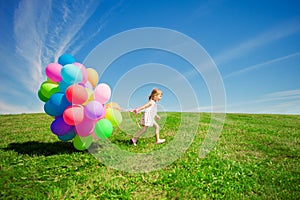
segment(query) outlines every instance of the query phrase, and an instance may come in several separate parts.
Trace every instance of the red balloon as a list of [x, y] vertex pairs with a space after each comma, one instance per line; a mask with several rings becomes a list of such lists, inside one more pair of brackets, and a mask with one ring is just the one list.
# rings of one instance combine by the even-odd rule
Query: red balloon
[[83, 106], [79, 105], [74, 105], [72, 106], [71, 106], [66, 109], [65, 110], [63, 114], [63, 118], [66, 124], [73, 126], [82, 122], [84, 118], [84, 110]]
[[88, 93], [86, 89], [82, 86], [78, 84], [74, 84], [70, 86], [69, 86], [66, 91], [66, 96], [69, 102], [73, 103], [74, 104], [82, 104], [87, 101], [88, 97]]

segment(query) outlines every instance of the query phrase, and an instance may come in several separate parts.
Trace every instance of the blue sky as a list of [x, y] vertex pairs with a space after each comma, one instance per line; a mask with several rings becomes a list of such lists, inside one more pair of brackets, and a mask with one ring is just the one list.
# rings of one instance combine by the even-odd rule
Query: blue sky
[[[0, 0], [0, 78], [1, 82], [0, 91], [0, 114], [43, 112], [43, 104], [37, 97], [37, 92], [42, 82], [46, 79], [45, 68], [49, 63], [57, 61], [58, 57], [64, 53], [72, 54], [77, 61], [88, 65], [88, 55], [102, 42], [117, 34], [133, 29], [147, 27], [158, 27], [173, 30], [188, 36], [201, 45], [216, 65], [224, 85], [226, 97], [226, 106], [226, 112], [251, 113], [284, 113], [300, 114], [300, 1], [287, 0], [283, 1], [204, 1], [200, 0], [188, 1], [174, 1], [162, 0], [158, 1], [142, 0], [115, 1], [111, 0], [100, 1], [28, 0], [23, 1], [7, 0]], [[203, 78], [189, 63], [174, 54], [156, 49], [144, 49], [123, 55], [112, 63], [101, 75], [100, 82], [104, 82], [110, 85], [113, 92], [112, 100], [117, 102], [126, 110], [145, 103], [148, 95], [153, 87], [163, 88], [164, 96], [160, 103], [160, 109], [167, 111], [211, 111], [211, 95]], [[147, 69], [156, 69], [157, 77], [150, 79]], [[193, 92], [196, 101], [188, 102]], [[88, 66], [100, 71], [102, 66]], [[105, 53], [101, 53], [99, 60], [106, 57]]]

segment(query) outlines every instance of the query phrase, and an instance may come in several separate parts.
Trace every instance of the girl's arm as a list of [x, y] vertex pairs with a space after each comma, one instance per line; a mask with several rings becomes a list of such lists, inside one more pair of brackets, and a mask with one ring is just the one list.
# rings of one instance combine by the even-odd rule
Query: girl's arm
[[150, 101], [144, 105], [140, 107], [135, 109], [133, 112], [137, 113], [151, 106], [151, 101]]

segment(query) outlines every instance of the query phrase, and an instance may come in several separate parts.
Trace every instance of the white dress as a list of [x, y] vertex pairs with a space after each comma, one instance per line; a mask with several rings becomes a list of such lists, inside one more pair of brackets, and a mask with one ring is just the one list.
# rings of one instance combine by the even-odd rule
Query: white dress
[[151, 127], [155, 121], [155, 119], [154, 119], [157, 113], [157, 105], [155, 101], [154, 100], [150, 100], [151, 106], [150, 106], [144, 110], [143, 116], [142, 116], [141, 120], [141, 124], [145, 126]]

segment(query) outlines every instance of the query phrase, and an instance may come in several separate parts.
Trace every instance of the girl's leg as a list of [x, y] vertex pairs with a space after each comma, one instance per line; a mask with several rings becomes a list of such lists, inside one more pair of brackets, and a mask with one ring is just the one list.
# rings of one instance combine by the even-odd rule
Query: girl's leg
[[148, 126], [143, 126], [141, 130], [136, 134], [136, 136], [131, 139], [133, 144], [134, 144], [135, 147], [136, 145], [136, 143], [139, 137], [147, 130]]
[[154, 121], [153, 125], [155, 129], [156, 142], [157, 144], [161, 144], [161, 143], [165, 142], [165, 139], [160, 139], [159, 132], [160, 128], [158, 124]]

